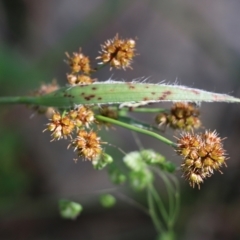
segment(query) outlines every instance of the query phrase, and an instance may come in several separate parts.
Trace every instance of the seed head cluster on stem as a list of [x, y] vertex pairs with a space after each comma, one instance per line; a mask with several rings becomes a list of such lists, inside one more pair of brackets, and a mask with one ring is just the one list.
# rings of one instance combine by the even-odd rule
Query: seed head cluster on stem
[[[180, 130], [184, 131], [177, 140], [176, 144], [170, 140], [154, 132], [152, 132], [152, 126], [142, 123], [127, 116], [127, 111], [131, 111], [135, 109], [120, 110], [115, 106], [81, 105], [75, 106], [70, 109], [54, 109], [45, 130], [51, 132], [52, 141], [57, 140], [64, 139], [69, 141], [68, 148], [72, 149], [76, 152], [78, 157], [92, 161], [95, 165], [95, 167], [100, 169], [108, 163], [113, 161], [105, 161], [107, 155], [102, 148], [103, 143], [96, 130], [103, 125], [107, 127], [113, 124], [121, 126], [125, 128], [153, 136], [165, 143], [174, 147], [177, 154], [183, 157], [181, 168], [184, 177], [189, 183], [191, 187], [200, 186], [205, 179], [213, 175], [214, 171], [220, 171], [221, 167], [226, 165], [226, 153], [223, 147], [222, 140], [215, 131], [206, 131], [203, 133], [194, 133], [194, 130], [201, 126], [199, 107], [195, 103], [181, 102], [175, 102], [170, 110], [160, 109], [152, 111], [144, 110], [145, 112], [158, 113], [154, 121], [160, 126], [168, 126], [175, 130]], [[101, 60], [100, 64], [103, 66], [110, 65], [110, 69], [125, 69], [130, 68], [136, 53], [136, 42], [132, 39], [122, 39], [117, 34], [114, 38], [106, 41], [101, 47], [100, 55], [96, 58]], [[98, 80], [91, 78], [94, 73], [101, 68], [91, 68], [89, 57], [84, 55], [80, 47], [79, 52], [66, 53], [67, 58], [66, 62], [70, 68], [70, 72], [66, 77], [68, 85], [73, 86], [77, 85], [81, 87], [86, 87], [82, 85], [90, 85]], [[56, 82], [49, 85], [43, 85], [35, 94], [37, 97], [50, 92], [58, 88]], [[96, 98], [97, 90], [97, 85], [92, 87], [94, 94], [88, 95], [82, 91], [81, 96], [88, 96], [89, 104], [92, 98]], [[134, 86], [129, 85], [132, 91]], [[151, 130], [141, 130], [146, 128]], [[156, 93], [152, 92], [153, 96]]]
[[85, 56], [82, 52], [80, 48], [79, 51], [80, 52], [73, 52], [72, 56], [68, 55], [70, 54], [66, 52], [67, 59], [66, 62], [69, 66], [71, 70], [71, 71], [70, 75], [68, 72], [67, 77], [68, 83], [71, 85], [81, 85], [90, 84], [94, 82], [95, 80], [90, 77], [90, 75], [93, 70], [91, 69], [89, 57]]
[[199, 118], [200, 113], [199, 110], [196, 105], [192, 103], [182, 102], [176, 102], [172, 107], [170, 111], [171, 112], [163, 112], [157, 115], [155, 119], [156, 123], [160, 126], [165, 125], [170, 127], [174, 129], [185, 130], [183, 131], [188, 131], [199, 128], [201, 126], [201, 122]]
[[[98, 157], [102, 154], [101, 139], [93, 129], [88, 130], [92, 124], [101, 125], [102, 123], [95, 121], [94, 112], [88, 107], [82, 105], [68, 111], [66, 110], [61, 114], [58, 110], [54, 110], [45, 130], [51, 131], [52, 141], [57, 140], [70, 138], [71, 140], [68, 148], [73, 147], [79, 157], [93, 161], [100, 158]], [[97, 58], [102, 58], [102, 63], [109, 63], [111, 67], [126, 69], [125, 68], [129, 67], [135, 54], [135, 41], [132, 39], [123, 40], [116, 35], [113, 40], [108, 40], [102, 47], [102, 55]], [[66, 53], [67, 59], [65, 62], [69, 65], [71, 73], [67, 73], [67, 80], [68, 84], [73, 86], [78, 85], [89, 85], [96, 81], [96, 79], [91, 78], [91, 74], [97, 70], [91, 68], [89, 57], [83, 54], [81, 48], [80, 48], [78, 52], [73, 52], [72, 54]], [[107, 106], [99, 108], [99, 114], [117, 119], [117, 111], [110, 110]]]
[[97, 136], [96, 132], [92, 131], [88, 132], [85, 130], [82, 130], [78, 131], [77, 137], [70, 142], [72, 143], [68, 146], [72, 146], [77, 153], [78, 157], [83, 157], [84, 159], [93, 160], [97, 159], [99, 155], [100, 155], [102, 151], [100, 137]]
[[101, 62], [98, 64], [104, 64], [109, 63], [111, 67], [110, 69], [114, 68], [121, 69], [131, 68], [132, 58], [136, 55], [135, 51], [136, 51], [135, 47], [136, 43], [135, 40], [131, 39], [120, 39], [118, 35], [118, 34], [112, 39], [108, 40], [102, 45], [101, 46], [100, 56], [97, 57], [97, 59], [101, 59]]
[[74, 52], [72, 56], [68, 55], [70, 54], [66, 52], [66, 55], [68, 59], [66, 61], [69, 65], [71, 69], [72, 73], [76, 73], [83, 72], [85, 74], [89, 74], [91, 70], [90, 63], [90, 61], [88, 57], [84, 55], [81, 51], [81, 49], [79, 49], [79, 52]]
[[227, 159], [225, 150], [223, 148], [222, 140], [215, 131], [205, 131], [205, 133], [197, 134], [187, 132], [183, 133], [179, 139], [178, 137], [176, 152], [183, 157], [183, 161], [181, 165], [181, 170], [182, 168], [184, 178], [189, 181], [190, 186], [195, 187], [196, 184], [200, 189], [200, 184], [203, 183], [204, 179], [211, 176], [216, 171], [223, 173], [219, 170], [222, 166], [226, 166], [226, 161]]

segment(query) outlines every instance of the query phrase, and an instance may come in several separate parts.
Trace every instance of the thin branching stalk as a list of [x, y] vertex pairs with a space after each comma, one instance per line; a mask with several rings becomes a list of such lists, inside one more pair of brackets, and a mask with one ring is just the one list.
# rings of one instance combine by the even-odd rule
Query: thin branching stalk
[[175, 143], [168, 139], [156, 133], [134, 126], [127, 124], [117, 120], [100, 115], [95, 115], [95, 118], [98, 120], [109, 123], [120, 126], [133, 131], [148, 135], [157, 139], [168, 145], [175, 147], [176, 145]]

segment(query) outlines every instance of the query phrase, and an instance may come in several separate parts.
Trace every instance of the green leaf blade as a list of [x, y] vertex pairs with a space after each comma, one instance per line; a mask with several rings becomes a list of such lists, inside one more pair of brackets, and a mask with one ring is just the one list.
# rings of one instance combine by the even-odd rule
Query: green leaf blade
[[64, 108], [71, 107], [82, 104], [85, 105], [110, 104], [118, 104], [122, 107], [126, 106], [131, 107], [135, 107], [140, 105], [144, 105], [149, 103], [164, 102], [168, 101], [173, 102], [179, 101], [194, 102], [232, 102], [239, 103], [240, 99], [224, 94], [220, 94], [197, 89], [174, 85], [127, 82], [119, 82], [107, 81], [105, 82], [99, 82], [89, 85], [84, 85], [60, 88], [60, 89], [49, 94], [38, 97], [30, 97], [0, 98], [0, 103], [23, 103]]

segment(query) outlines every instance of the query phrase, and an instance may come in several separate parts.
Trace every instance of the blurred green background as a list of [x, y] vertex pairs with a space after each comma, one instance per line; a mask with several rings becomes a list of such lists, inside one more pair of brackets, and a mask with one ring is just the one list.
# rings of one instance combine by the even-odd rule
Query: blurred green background
[[[94, 0], [90, 1], [76, 0], [41, 1], [33, 0], [1, 0], [0, 7], [0, 96], [27, 94], [44, 82], [48, 83], [55, 77], [63, 86], [68, 68], [63, 61], [65, 52], [77, 51], [81, 46], [84, 53], [94, 59], [97, 55], [102, 43], [117, 33], [124, 38], [137, 37], [137, 49], [139, 54], [134, 61], [133, 70], [109, 72], [108, 68], [103, 69], [94, 76], [103, 81], [110, 78], [130, 80], [140, 77], [149, 77], [151, 82], [165, 81], [222, 93], [228, 93], [240, 98], [240, 2], [236, 0], [204, 0], [200, 1], [180, 0], [120, 0]], [[36, 115], [24, 106], [0, 106], [0, 239], [89, 239], [121, 239], [126, 240], [154, 239], [156, 233], [149, 218], [121, 199], [114, 209], [103, 210], [98, 203], [98, 193], [109, 192], [116, 194], [122, 192], [128, 194], [128, 190], [110, 184], [106, 171], [95, 171], [89, 162], [79, 161], [76, 165], [72, 160], [74, 154], [66, 148], [66, 143], [62, 141], [51, 143], [49, 134], [42, 132], [47, 121], [45, 117]], [[201, 105], [202, 119], [206, 129], [217, 129], [221, 137], [226, 137], [225, 146], [230, 158], [223, 175], [217, 173], [203, 184], [200, 191], [189, 187], [187, 182], [180, 178], [182, 194], [181, 210], [176, 229], [178, 239], [189, 240], [234, 240], [240, 239], [240, 146], [240, 105], [210, 103]], [[67, 198], [81, 202], [84, 207], [82, 215], [76, 221], [68, 221], [60, 218], [57, 203], [59, 198]], [[128, 131], [117, 128], [102, 135], [103, 139], [122, 148], [126, 152], [136, 150], [137, 146], [132, 136]], [[180, 165], [180, 160], [170, 148], [166, 148], [163, 144], [147, 137], [139, 136], [145, 147], [154, 149]], [[115, 148], [109, 148], [109, 152], [117, 159], [121, 160], [121, 155]], [[171, 139], [175, 132], [169, 131], [165, 135]], [[150, 116], [144, 116], [145, 120], [154, 121]]]

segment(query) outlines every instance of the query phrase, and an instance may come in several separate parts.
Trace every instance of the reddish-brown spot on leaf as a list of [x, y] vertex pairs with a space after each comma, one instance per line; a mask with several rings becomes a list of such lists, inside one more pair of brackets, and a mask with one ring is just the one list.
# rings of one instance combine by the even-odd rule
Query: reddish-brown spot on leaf
[[135, 87], [132, 83], [128, 82], [126, 84], [128, 85], [129, 89], [135, 89]]
[[225, 99], [226, 98], [218, 95], [216, 95], [214, 93], [213, 98], [214, 96], [214, 101], [221, 101]]
[[102, 100], [102, 97], [99, 97], [96, 99], [101, 100]]
[[197, 95], [201, 94], [199, 92], [199, 91], [192, 89], [191, 92]]
[[96, 90], [97, 88], [96, 87], [92, 87], [92, 90]]
[[171, 91], [167, 90], [169, 91], [164, 91], [158, 99], [161, 100], [165, 100], [170, 94], [171, 96]]
[[87, 95], [89, 96], [85, 96], [84, 99], [88, 101], [89, 101], [93, 98], [95, 98], [95, 95]]
[[64, 93], [64, 97], [71, 98], [72, 98], [72, 95], [70, 94]]

